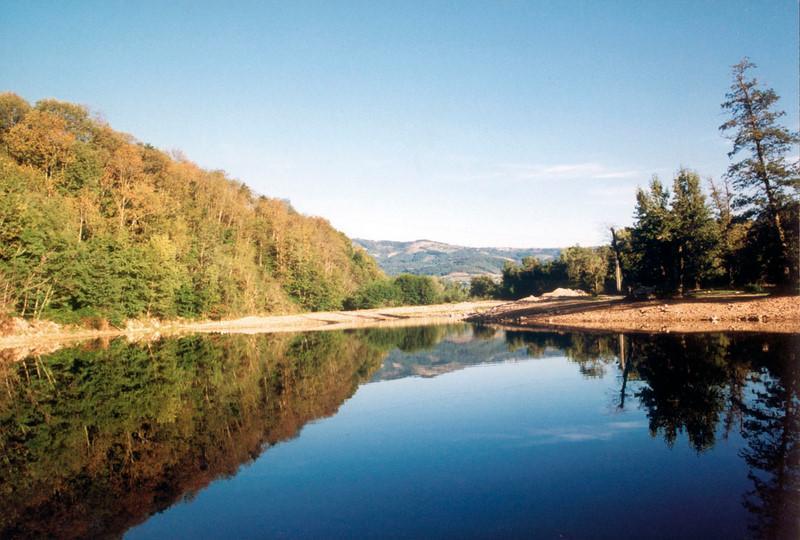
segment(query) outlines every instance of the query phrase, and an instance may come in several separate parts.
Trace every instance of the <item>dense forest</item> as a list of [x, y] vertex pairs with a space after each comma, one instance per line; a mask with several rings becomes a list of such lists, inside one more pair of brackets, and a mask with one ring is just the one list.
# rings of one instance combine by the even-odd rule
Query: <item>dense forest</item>
[[800, 142], [800, 136], [781, 125], [778, 120], [786, 114], [776, 109], [777, 95], [748, 74], [756, 66], [745, 59], [733, 67], [733, 83], [721, 106], [729, 118], [719, 129], [732, 141], [730, 168], [720, 181], [708, 180], [708, 198], [698, 173], [682, 167], [673, 178], [671, 191], [658, 177], [653, 177], [647, 189], [638, 189], [633, 226], [611, 231], [610, 245], [591, 248], [575, 246], [563, 251], [559, 259], [543, 263], [533, 258], [525, 258], [521, 264], [507, 264], [503, 271], [502, 283], [498, 284], [486, 277], [474, 278], [470, 285], [473, 296], [515, 298], [538, 294], [562, 286], [578, 287], [592, 293], [613, 292], [637, 295], [679, 295], [703, 287], [744, 287], [756, 290], [769, 289], [797, 294], [800, 257], [800, 164], [789, 156], [792, 148]]
[[132, 317], [220, 317], [246, 313], [338, 309], [361, 286], [384, 277], [370, 256], [322, 219], [299, 214], [285, 201], [254, 195], [247, 186], [218, 171], [204, 170], [179, 155], [170, 155], [111, 128], [79, 105], [45, 99], [32, 106], [13, 93], [0, 94], [0, 313], [73, 322], [93, 318], [117, 321]]

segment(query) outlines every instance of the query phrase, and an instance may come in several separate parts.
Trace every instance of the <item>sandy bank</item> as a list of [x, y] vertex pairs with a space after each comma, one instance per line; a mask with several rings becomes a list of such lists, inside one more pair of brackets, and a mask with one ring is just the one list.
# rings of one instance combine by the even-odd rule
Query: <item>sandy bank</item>
[[22, 355], [51, 352], [66, 345], [85, 340], [110, 338], [125, 336], [132, 340], [138, 340], [193, 333], [268, 333], [349, 329], [376, 326], [408, 326], [455, 322], [499, 305], [499, 301], [477, 301], [425, 306], [412, 306], [351, 311], [319, 312], [273, 316], [251, 316], [232, 320], [208, 321], [132, 322], [122, 329], [115, 328], [100, 330], [58, 325], [50, 322], [42, 322], [0, 337], [0, 350], [15, 350], [13, 354], [8, 352], [0, 358], [16, 358]]
[[765, 297], [756, 295], [730, 294], [694, 298], [646, 301], [627, 301], [620, 297], [584, 297], [512, 302], [493, 307], [468, 319], [473, 321], [519, 327], [549, 327], [636, 332], [685, 332], [742, 331], [800, 333], [800, 296]]

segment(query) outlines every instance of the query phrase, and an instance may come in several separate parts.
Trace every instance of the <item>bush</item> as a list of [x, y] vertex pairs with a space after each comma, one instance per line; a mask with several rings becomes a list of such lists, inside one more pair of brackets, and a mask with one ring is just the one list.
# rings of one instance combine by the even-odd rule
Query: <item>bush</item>
[[471, 277], [469, 293], [471, 297], [480, 298], [492, 298], [498, 296], [500, 291], [500, 288], [491, 277], [484, 275], [480, 276]]
[[468, 299], [470, 295], [468, 286], [464, 283], [452, 281], [443, 281], [442, 284], [443, 289], [440, 296], [439, 302], [446, 303], [462, 302]]
[[344, 301], [344, 309], [349, 310], [405, 305], [428, 305], [444, 301], [459, 301], [465, 297], [465, 291], [459, 290], [458, 285], [442, 285], [434, 278], [427, 276], [420, 276], [404, 274], [392, 279], [374, 281], [362, 287]]
[[402, 274], [394, 279], [394, 284], [401, 292], [402, 303], [406, 305], [427, 305], [436, 303], [438, 300], [441, 286], [432, 278], [427, 276], [420, 276], [408, 274]]
[[392, 280], [379, 280], [367, 284], [358, 290], [350, 297], [344, 301], [344, 309], [348, 310], [363, 309], [400, 305], [402, 302], [402, 293]]
[[765, 293], [765, 288], [762, 284], [758, 283], [748, 283], [743, 287], [746, 292], [751, 293]]

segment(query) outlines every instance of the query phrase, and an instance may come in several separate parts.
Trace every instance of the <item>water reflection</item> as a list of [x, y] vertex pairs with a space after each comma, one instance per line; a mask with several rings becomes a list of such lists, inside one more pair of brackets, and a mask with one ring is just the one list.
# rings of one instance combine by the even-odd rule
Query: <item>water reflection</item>
[[364, 340], [350, 334], [321, 333], [292, 336], [191, 337], [138, 345], [112, 342], [108, 348], [65, 349], [50, 356], [2, 366], [4, 392], [0, 398], [0, 491], [4, 504], [0, 519], [0, 537], [115, 537], [144, 518], [203, 488], [216, 477], [235, 474], [240, 465], [258, 456], [265, 447], [296, 435], [306, 422], [332, 414], [378, 366], [383, 351]]
[[[758, 538], [797, 538], [800, 534], [800, 335], [753, 334], [624, 335], [567, 333], [507, 332], [506, 338], [511, 348], [524, 346], [532, 357], [541, 356], [551, 349], [562, 350], [586, 377], [600, 377], [611, 364], [620, 372], [619, 408], [624, 408], [626, 396], [632, 395], [646, 411], [651, 435], [661, 436], [668, 446], [672, 446], [680, 433], [685, 433], [689, 443], [698, 453], [713, 448], [719, 432], [725, 437], [737, 428], [746, 443], [740, 454], [750, 468], [748, 476], [754, 488], [744, 496], [743, 504], [754, 516], [749, 531]], [[628, 391], [629, 380], [635, 382], [635, 391]]]
[[266, 336], [198, 336], [138, 344], [116, 341], [101, 347], [86, 346], [0, 366], [3, 385], [0, 400], [0, 491], [5, 509], [0, 515], [0, 537], [116, 537], [154, 513], [196, 493], [216, 478], [235, 475], [241, 464], [250, 462], [270, 446], [295, 436], [307, 422], [334, 414], [362, 383], [414, 376], [430, 377], [482, 363], [565, 356], [588, 381], [613, 374], [617, 385], [608, 392], [608, 407], [617, 411], [636, 406], [644, 410], [650, 434], [672, 448], [684, 436], [695, 453], [707, 453], [720, 439], [735, 435], [744, 439], [738, 455], [748, 466], [751, 489], [740, 497], [751, 518], [749, 532], [753, 537], [795, 538], [800, 529], [800, 337], [788, 335], [706, 334], [649, 336], [594, 333], [504, 332], [491, 328], [456, 325]]

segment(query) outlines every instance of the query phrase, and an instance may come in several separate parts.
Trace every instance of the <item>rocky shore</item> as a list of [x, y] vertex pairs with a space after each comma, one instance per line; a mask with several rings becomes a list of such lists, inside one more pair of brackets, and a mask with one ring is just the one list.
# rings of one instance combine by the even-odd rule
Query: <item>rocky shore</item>
[[668, 332], [749, 331], [766, 332], [800, 333], [800, 296], [779, 296], [749, 295], [740, 293], [702, 296], [687, 298], [663, 300], [633, 301], [611, 296], [588, 297], [529, 298], [496, 306], [469, 318], [473, 322], [514, 326], [542, 326], [619, 331]]

